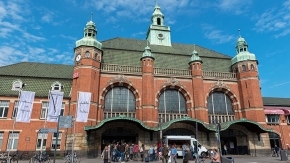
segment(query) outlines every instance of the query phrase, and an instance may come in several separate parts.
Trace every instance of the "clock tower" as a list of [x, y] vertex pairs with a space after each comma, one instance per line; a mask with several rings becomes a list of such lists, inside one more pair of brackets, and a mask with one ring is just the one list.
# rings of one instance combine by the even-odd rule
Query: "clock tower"
[[[75, 112], [77, 107], [76, 106], [78, 95], [78, 91], [85, 92], [92, 92], [90, 111], [88, 119], [89, 119], [88, 124], [95, 125], [98, 123], [96, 120], [100, 116], [98, 107], [99, 95], [100, 73], [101, 64], [103, 52], [102, 49], [102, 45], [96, 38], [97, 32], [96, 28], [96, 24], [93, 22], [91, 17], [91, 20], [86, 23], [86, 27], [84, 29], [84, 37], [76, 42], [76, 46], [74, 50], [74, 67], [73, 84], [71, 92], [71, 112]], [[83, 127], [87, 124], [82, 123]], [[82, 126], [77, 126], [80, 127]]]
[[146, 35], [146, 40], [148, 40], [149, 41], [151, 45], [158, 45], [167, 46], [171, 46], [170, 27], [168, 26], [164, 26], [164, 16], [161, 12], [160, 8], [156, 2], [156, 4], [151, 19], [152, 24], [150, 25]]

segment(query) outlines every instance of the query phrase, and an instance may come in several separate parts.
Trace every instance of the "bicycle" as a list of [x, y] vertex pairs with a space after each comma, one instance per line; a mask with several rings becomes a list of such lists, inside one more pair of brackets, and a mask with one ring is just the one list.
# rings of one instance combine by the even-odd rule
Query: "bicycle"
[[[28, 160], [29, 159], [28, 152], [27, 151], [23, 151], [19, 158], [21, 160]], [[18, 152], [20, 152], [19, 150]]]
[[35, 162], [44, 163], [50, 163], [50, 159], [49, 155], [46, 155], [46, 152], [41, 152], [43, 153], [39, 152], [36, 152], [34, 156], [30, 159], [30, 163], [37, 163]]
[[0, 156], [0, 163], [7, 163], [8, 161], [8, 154], [6, 153], [1, 153]]
[[18, 153], [16, 150], [16, 152], [8, 157], [9, 159], [9, 163], [14, 162], [18, 163]]
[[71, 153], [68, 153], [63, 159], [66, 161], [63, 163], [72, 163], [72, 159], [73, 161], [73, 163], [80, 163], [80, 160], [76, 153], [73, 154], [75, 155], [71, 155]]

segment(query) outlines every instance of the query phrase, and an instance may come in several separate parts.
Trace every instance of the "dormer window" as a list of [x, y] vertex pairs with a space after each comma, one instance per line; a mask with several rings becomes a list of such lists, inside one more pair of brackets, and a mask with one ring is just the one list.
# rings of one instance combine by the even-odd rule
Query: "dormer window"
[[20, 80], [16, 80], [18, 81], [14, 81], [12, 85], [12, 90], [21, 90], [23, 87], [23, 82]]
[[62, 86], [61, 83], [57, 82], [56, 82], [52, 84], [51, 89], [53, 91], [61, 91]]

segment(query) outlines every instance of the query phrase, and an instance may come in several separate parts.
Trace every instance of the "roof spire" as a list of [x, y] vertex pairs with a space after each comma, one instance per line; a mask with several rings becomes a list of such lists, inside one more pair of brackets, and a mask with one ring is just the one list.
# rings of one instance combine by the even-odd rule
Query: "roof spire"
[[90, 21], [92, 21], [93, 13], [94, 12], [91, 12], [91, 16]]
[[239, 37], [241, 37], [240, 30], [239, 28], [238, 31]]
[[191, 64], [193, 62], [201, 62], [202, 63], [201, 57], [200, 59], [198, 52], [195, 50], [195, 44], [193, 44], [194, 48], [194, 51], [193, 49], [192, 53], [189, 64]]
[[195, 44], [193, 44], [194, 46], [194, 52], [195, 50]]

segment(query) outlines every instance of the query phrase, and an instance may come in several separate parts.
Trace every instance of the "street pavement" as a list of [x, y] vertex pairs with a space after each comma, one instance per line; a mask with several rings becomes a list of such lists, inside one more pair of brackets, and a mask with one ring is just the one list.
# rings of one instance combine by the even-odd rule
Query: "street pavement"
[[[290, 163], [290, 161], [284, 161], [280, 161], [280, 157], [254, 157], [247, 155], [234, 155], [234, 163]], [[89, 159], [85, 158], [81, 158], [81, 159], [80, 163], [103, 163], [103, 161], [98, 157], [99, 158]], [[63, 163], [66, 161], [59, 159], [54, 162], [56, 163]], [[141, 161], [130, 161], [127, 163], [141, 163]], [[178, 158], [177, 161], [177, 163], [182, 163], [182, 158]], [[206, 163], [210, 163], [211, 161], [210, 159], [206, 159], [205, 162]], [[162, 161], [154, 161], [150, 163], [162, 163]], [[19, 161], [19, 163], [27, 163], [30, 161]], [[53, 159], [52, 159], [50, 163], [53, 163]], [[289, 156], [288, 160], [290, 159], [290, 157]]]

